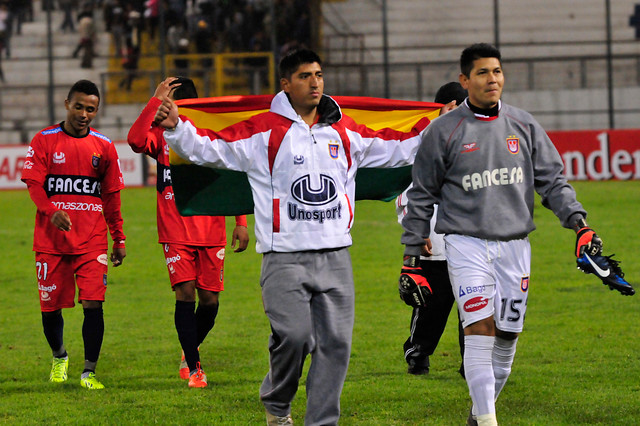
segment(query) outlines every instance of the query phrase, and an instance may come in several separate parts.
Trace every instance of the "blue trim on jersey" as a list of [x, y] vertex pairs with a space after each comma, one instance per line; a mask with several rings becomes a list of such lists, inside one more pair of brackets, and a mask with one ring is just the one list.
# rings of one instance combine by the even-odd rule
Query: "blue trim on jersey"
[[89, 134], [96, 137], [100, 138], [108, 142], [108, 143], [112, 143], [112, 142], [109, 138], [102, 134], [92, 129], [91, 129]]
[[46, 130], [44, 130], [40, 133], [43, 135], [48, 135], [57, 133], [63, 130], [62, 129], [59, 125], [58, 127], [52, 129]]

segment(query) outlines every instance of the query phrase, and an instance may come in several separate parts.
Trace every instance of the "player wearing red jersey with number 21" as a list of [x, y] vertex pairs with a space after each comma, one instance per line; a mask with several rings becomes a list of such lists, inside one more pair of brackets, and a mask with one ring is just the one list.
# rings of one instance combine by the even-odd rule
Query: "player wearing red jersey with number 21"
[[85, 356], [84, 369], [79, 383], [86, 389], [103, 389], [103, 384], [96, 379], [95, 372], [104, 334], [104, 322], [102, 306], [106, 294], [108, 257], [107, 225], [114, 243], [110, 258], [114, 267], [121, 265], [126, 253], [120, 205], [120, 191], [124, 186], [116, 150], [110, 139], [89, 127], [98, 112], [100, 96], [97, 86], [89, 80], [80, 80], [72, 86], [65, 101], [66, 121], [43, 129], [34, 136], [28, 149], [21, 178], [27, 185], [30, 196], [37, 208], [33, 249], [36, 253], [36, 268], [44, 334], [52, 350], [53, 358], [50, 381], [59, 383], [67, 381], [68, 355], [63, 342], [64, 323], [61, 308], [73, 308], [77, 285], [78, 301], [83, 305], [84, 317], [82, 329]]

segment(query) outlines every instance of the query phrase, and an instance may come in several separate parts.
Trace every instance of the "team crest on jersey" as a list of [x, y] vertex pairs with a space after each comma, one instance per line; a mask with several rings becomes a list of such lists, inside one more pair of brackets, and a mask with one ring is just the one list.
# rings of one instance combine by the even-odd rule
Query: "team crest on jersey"
[[512, 136], [507, 137], [506, 141], [509, 152], [513, 154], [517, 154], [519, 151], [519, 138], [514, 135]]
[[523, 276], [521, 280], [521, 285], [520, 287], [522, 292], [527, 292], [529, 287], [529, 283], [530, 277], [528, 276]]
[[331, 158], [336, 159], [338, 158], [339, 150], [339, 145], [337, 144], [328, 144], [329, 152]]
[[62, 152], [55, 152], [53, 155], [53, 163], [57, 164], [61, 164], [65, 163], [65, 154]]
[[29, 146], [27, 151], [26, 158], [33, 157], [35, 153], [34, 149], [30, 146]]
[[99, 154], [93, 153], [92, 160], [92, 165], [94, 169], [97, 169], [99, 166], [99, 162], [100, 164], [101, 157]]
[[293, 159], [293, 164], [296, 165], [300, 165], [304, 163], [304, 156], [300, 155], [295, 155]]

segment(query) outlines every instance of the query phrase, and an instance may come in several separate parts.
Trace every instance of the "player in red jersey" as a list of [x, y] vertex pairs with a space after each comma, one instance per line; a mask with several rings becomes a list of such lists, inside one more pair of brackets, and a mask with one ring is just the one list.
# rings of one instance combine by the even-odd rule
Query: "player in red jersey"
[[124, 186], [117, 153], [113, 144], [108, 138], [88, 126], [98, 113], [100, 96], [97, 86], [88, 80], [80, 80], [72, 86], [65, 101], [66, 121], [46, 128], [34, 135], [28, 150], [22, 173], [22, 180], [26, 183], [30, 196], [37, 208], [33, 249], [36, 253], [36, 268], [44, 333], [53, 353], [53, 359], [50, 382], [63, 382], [67, 380], [68, 356], [63, 343], [64, 323], [61, 308], [73, 308], [76, 284], [78, 288], [78, 301], [83, 305], [84, 319], [82, 330], [85, 356], [84, 368], [80, 384], [86, 389], [101, 389], [105, 387], [96, 379], [95, 372], [104, 334], [103, 304], [107, 283], [108, 248], [107, 225], [114, 243], [110, 258], [114, 267], [121, 265], [126, 254], [121, 211], [120, 191]]
[[[157, 160], [157, 224], [159, 240], [163, 247], [171, 284], [176, 295], [175, 316], [175, 325], [183, 353], [180, 369], [180, 378], [189, 379], [189, 387], [207, 387], [207, 379], [201, 367], [198, 348], [214, 325], [219, 305], [219, 292], [223, 290], [223, 271], [226, 241], [225, 218], [221, 216], [180, 216], [175, 203], [169, 165], [169, 148], [163, 137], [164, 128], [152, 122], [163, 97], [170, 97], [175, 100], [198, 97], [192, 80], [182, 77], [169, 77], [159, 84], [154, 95], [131, 128], [128, 134], [128, 142], [135, 152], [144, 153]], [[232, 235], [232, 246], [235, 252], [241, 252], [247, 248], [249, 240], [246, 216], [236, 216], [236, 226]], [[196, 289], [199, 302], [196, 310]]]

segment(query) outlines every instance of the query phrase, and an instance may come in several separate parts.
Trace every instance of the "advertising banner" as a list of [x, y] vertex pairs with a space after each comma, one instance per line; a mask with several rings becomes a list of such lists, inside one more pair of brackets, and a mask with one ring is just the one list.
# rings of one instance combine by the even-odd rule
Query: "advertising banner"
[[561, 155], [565, 166], [565, 174], [569, 180], [635, 180], [640, 179], [640, 130], [634, 129], [626, 130], [599, 130], [563, 131], [547, 132]]
[[[590, 130], [552, 131], [548, 133], [561, 156], [565, 166], [565, 174], [569, 180], [640, 180], [640, 129], [623, 129], [621, 130]], [[27, 149], [27, 145], [0, 145], [0, 189], [27, 189], [20, 179]], [[115, 142], [126, 186], [143, 186], [142, 156], [132, 151], [125, 141]]]

